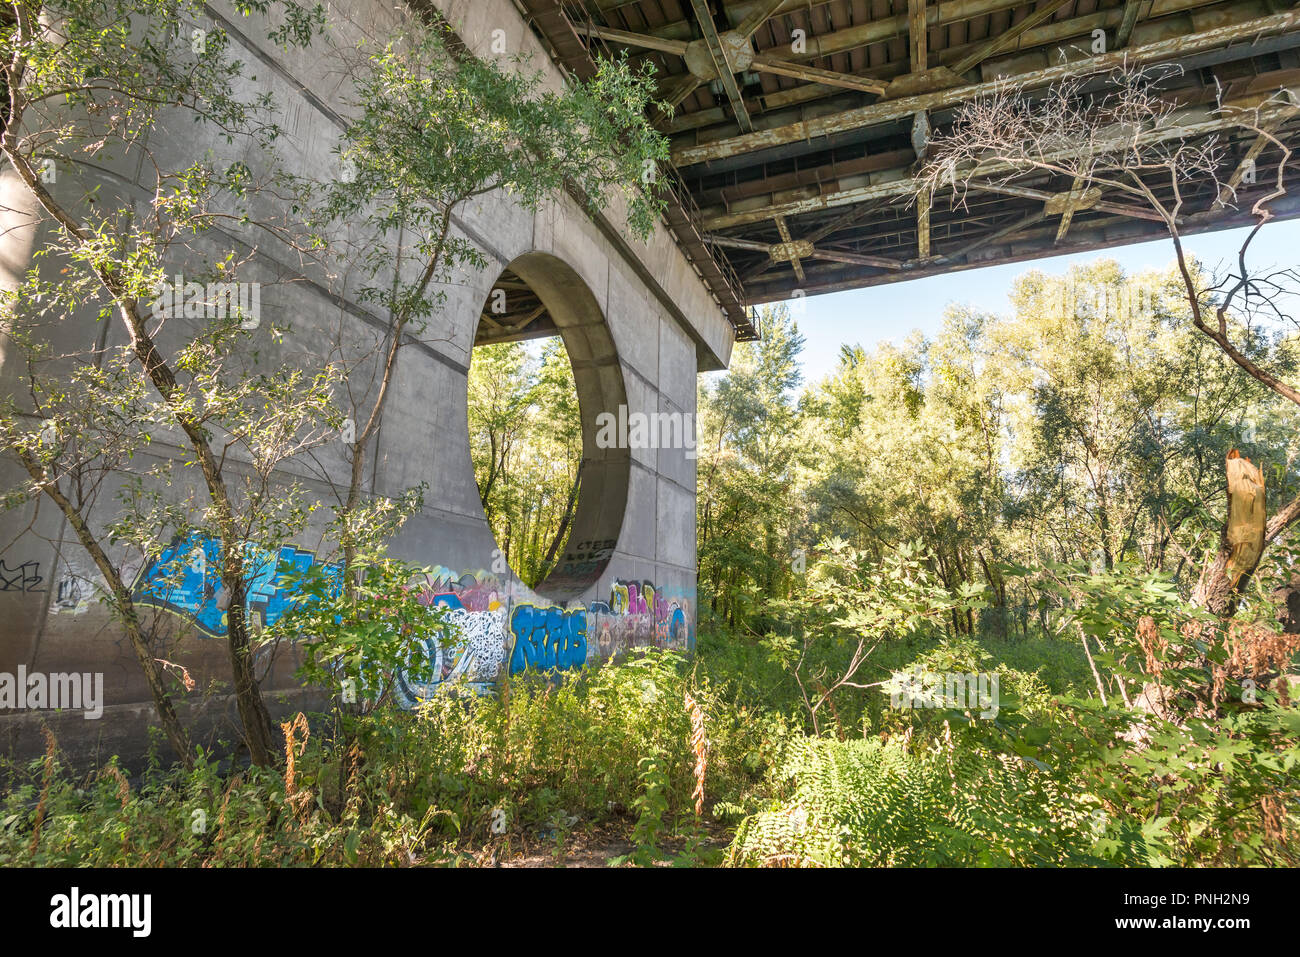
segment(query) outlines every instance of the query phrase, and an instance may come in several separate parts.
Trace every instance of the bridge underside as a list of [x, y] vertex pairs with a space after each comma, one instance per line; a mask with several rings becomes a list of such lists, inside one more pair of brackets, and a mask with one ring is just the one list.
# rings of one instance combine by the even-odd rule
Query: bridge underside
[[[1180, 231], [1190, 233], [1253, 223], [1251, 204], [1269, 190], [1268, 176], [1242, 176], [1248, 160], [1260, 171], [1274, 169], [1281, 151], [1214, 111], [1219, 103], [1250, 106], [1300, 84], [1300, 15], [1290, 3], [1260, 0], [858, 0], [521, 0], [560, 66], [583, 75], [597, 54], [620, 53], [655, 64], [663, 98], [677, 105], [674, 114], [656, 118], [671, 142], [681, 205], [693, 213], [694, 235], [677, 238], [729, 313], [741, 339], [753, 334], [736, 307], [1166, 237], [1169, 233], [1157, 212], [1103, 191], [1080, 202], [1069, 178], [1040, 174], [973, 183], [960, 202], [941, 189], [928, 205], [918, 201], [916, 176], [929, 143], [949, 130], [961, 105], [1010, 80], [1032, 96], [1065, 79], [1084, 78], [1083, 93], [1105, 92], [1119, 66], [1173, 65], [1156, 89], [1173, 108], [1170, 137], [1219, 137], [1223, 167], [1178, 184], [1184, 200]], [[1284, 142], [1300, 125], [1293, 112], [1285, 111], [1269, 129]], [[1270, 205], [1277, 219], [1300, 215], [1300, 203], [1289, 194]], [[1162, 200], [1172, 191], [1167, 177], [1148, 184]]]

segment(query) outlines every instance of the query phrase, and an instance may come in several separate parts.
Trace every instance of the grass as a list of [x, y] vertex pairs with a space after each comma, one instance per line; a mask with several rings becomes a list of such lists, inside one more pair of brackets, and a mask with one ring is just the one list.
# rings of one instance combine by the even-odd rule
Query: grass
[[[839, 731], [817, 738], [810, 735], [794, 682], [757, 641], [713, 631], [702, 636], [694, 657], [650, 649], [615, 664], [555, 678], [528, 674], [507, 679], [496, 695], [441, 693], [415, 712], [383, 711], [362, 717], [317, 714], [284, 723], [284, 761], [279, 769], [236, 768], [216, 753], [200, 752], [192, 772], [153, 764], [132, 780], [115, 761], [81, 777], [65, 768], [52, 735], [45, 755], [25, 767], [5, 767], [9, 786], [0, 803], [0, 866], [452, 866], [488, 863], [762, 864], [767, 863], [1074, 863], [1091, 861], [1089, 798], [993, 753], [961, 754], [937, 714], [892, 711], [880, 692], [848, 689], [838, 693]], [[866, 681], [920, 663], [943, 670], [997, 670], [1022, 708], [1046, 707], [1051, 696], [1086, 691], [1090, 678], [1081, 648], [1049, 637], [941, 640], [936, 636], [885, 646]]]

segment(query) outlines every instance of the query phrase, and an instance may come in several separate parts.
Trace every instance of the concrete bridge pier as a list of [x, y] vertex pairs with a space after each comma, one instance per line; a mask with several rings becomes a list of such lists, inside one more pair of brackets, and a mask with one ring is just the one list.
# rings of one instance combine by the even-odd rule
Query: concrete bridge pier
[[[451, 608], [463, 642], [442, 657], [440, 675], [486, 686], [507, 671], [585, 668], [637, 644], [690, 649], [696, 624], [694, 413], [698, 372], [726, 367], [735, 335], [731, 322], [667, 228], [660, 226], [646, 244], [630, 238], [621, 207], [593, 217], [567, 195], [530, 214], [503, 195], [489, 195], [462, 212], [455, 229], [481, 249], [489, 266], [452, 284], [444, 311], [401, 353], [394, 387], [365, 476], [368, 494], [390, 497], [427, 482], [424, 506], [391, 543], [392, 554], [429, 566], [425, 600]], [[572, 358], [583, 426], [583, 479], [572, 537], [556, 572], [529, 590], [503, 562], [481, 506], [469, 453], [467, 376], [481, 313], [498, 277], [506, 270], [523, 279], [540, 299]], [[61, 515], [46, 501], [0, 513], [0, 674], [102, 673], [102, 714], [90, 721], [82, 710], [14, 707], [0, 715], [0, 753], [22, 761], [42, 751], [41, 725], [51, 727], [72, 763], [118, 755], [137, 763], [147, 750], [154, 711], [135, 656], [100, 599], [103, 582]], [[169, 589], [154, 588], [167, 562], [213, 543], [185, 541], [153, 562], [115, 550], [136, 586], [159, 657], [185, 668], [196, 684], [192, 692], [173, 684], [182, 719], [199, 741], [237, 738], [219, 592], [208, 573], [186, 573]], [[338, 337], [371, 345], [382, 336], [382, 323], [348, 291], [359, 285], [302, 273], [286, 251], [263, 245], [243, 279], [262, 280], [257, 345], [271, 362], [296, 362]], [[282, 107], [286, 120], [285, 162], [306, 173], [327, 168], [346, 116], [348, 98], [329, 50], [287, 53], [254, 34], [227, 3], [215, 3], [208, 11], [232, 30], [240, 58]], [[522, 50], [553, 86], [562, 75], [510, 0], [434, 0], [475, 54], [488, 57], [503, 33], [511, 55]], [[61, 188], [68, 196], [93, 184], [122, 205], [145, 203], [149, 188], [142, 165], [130, 161], [103, 167], [69, 159]], [[605, 446], [598, 433], [601, 414], [683, 420], [689, 430], [681, 448]], [[258, 662], [268, 700], [280, 714], [323, 703], [293, 676], [298, 654], [291, 648], [264, 649]], [[376, 0], [332, 3], [329, 29], [339, 36], [382, 35], [404, 13]], [[190, 470], [175, 465], [184, 454], [176, 435], [164, 434], [137, 458], [134, 470], [170, 465], [172, 502], [203, 491]], [[8, 231], [0, 240], [0, 283], [19, 283], [44, 239], [40, 228]], [[326, 503], [347, 477], [342, 447], [323, 451], [327, 475], [290, 465], [284, 475]], [[67, 316], [48, 326], [51, 342], [121, 343], [122, 331], [89, 315]], [[220, 144], [186, 127], [159, 130], [149, 148], [198, 155]], [[273, 578], [257, 583], [249, 608], [266, 625], [283, 613], [286, 598]], [[278, 555], [303, 567], [328, 560], [315, 527]], [[0, 387], [17, 397], [24, 393], [21, 357], [0, 338]], [[0, 177], [10, 226], [31, 206], [11, 171]], [[117, 513], [112, 481], [98, 500], [91, 521], [101, 532]], [[0, 456], [0, 481], [10, 489], [22, 471], [7, 453]], [[398, 697], [410, 704], [435, 689], [402, 681]], [[233, 233], [213, 239], [246, 249], [249, 237]], [[290, 330], [280, 341], [268, 331], [277, 324]]]

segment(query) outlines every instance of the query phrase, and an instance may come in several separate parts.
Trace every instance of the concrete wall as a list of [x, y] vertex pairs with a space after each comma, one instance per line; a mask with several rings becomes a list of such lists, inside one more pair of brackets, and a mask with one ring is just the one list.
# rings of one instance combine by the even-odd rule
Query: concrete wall
[[[485, 684], [509, 669], [586, 666], [635, 643], [690, 647], [695, 631], [695, 460], [687, 448], [602, 450], [596, 440], [596, 416], [602, 412], [694, 414], [699, 369], [724, 367], [732, 345], [731, 327], [667, 232], [660, 228], [645, 244], [627, 237], [617, 205], [594, 220], [566, 196], [532, 214], [493, 194], [465, 209], [455, 226], [484, 252], [489, 265], [450, 284], [446, 309], [401, 354], [394, 386], [366, 474], [368, 492], [392, 497], [423, 481], [428, 487], [424, 506], [392, 543], [392, 553], [432, 567], [424, 600], [452, 607], [464, 639], [463, 650], [446, 656], [443, 671]], [[469, 453], [466, 376], [479, 314], [497, 276], [508, 266], [529, 280], [553, 314], [574, 363], [584, 428], [584, 458], [590, 467], [569, 548], [560, 571], [534, 593], [503, 567], [479, 501]], [[0, 514], [0, 673], [103, 672], [105, 713], [91, 722], [78, 713], [12, 711], [0, 716], [0, 752], [19, 758], [41, 751], [40, 724], [48, 723], [74, 760], [143, 753], [153, 713], [138, 663], [98, 596], [103, 583], [56, 509], [44, 502]], [[186, 668], [197, 687], [176, 694], [183, 720], [200, 740], [237, 738], [219, 602], [206, 573], [187, 573], [179, 588], [157, 591], [158, 568], [119, 550], [114, 557], [130, 568], [158, 657]], [[342, 278], [304, 272], [289, 250], [262, 243], [241, 280], [262, 282], [262, 323], [255, 335], [261, 361], [284, 366], [318, 353], [321, 341], [373, 348], [383, 329]], [[243, 42], [246, 71], [284, 110], [282, 156], [299, 172], [328, 177], [346, 109], [347, 86], [329, 48], [288, 53], [247, 34], [249, 23], [218, 4], [209, 10]], [[487, 56], [502, 30], [511, 53], [522, 50], [555, 86], [561, 77], [509, 0], [436, 0], [472, 51]], [[139, 166], [126, 161], [104, 167], [72, 166], [56, 188], [69, 196], [91, 184], [100, 188], [99, 201], [139, 207], [146, 201]], [[332, 3], [330, 30], [340, 50], [358, 36], [381, 37], [392, 31], [402, 11], [374, 0]], [[322, 703], [294, 679], [295, 648], [263, 649], [259, 665], [272, 706], [282, 712]], [[328, 502], [347, 476], [341, 443], [322, 450], [313, 466], [290, 464], [282, 478], [300, 483], [310, 496]], [[122, 330], [88, 315], [67, 317], [49, 329], [50, 338], [71, 350], [122, 342]], [[12, 228], [0, 238], [0, 282], [16, 282], [43, 241], [41, 227]], [[160, 124], [149, 147], [178, 158], [222, 144], [196, 138], [192, 126]], [[21, 224], [32, 205], [10, 174], [0, 179], [1, 227]], [[285, 596], [269, 575], [255, 588], [254, 610], [262, 621], [274, 621]], [[192, 471], [174, 467], [166, 494], [172, 502], [205, 499]], [[163, 435], [132, 466], [141, 472], [177, 458], [176, 437]], [[279, 555], [305, 565], [319, 560], [320, 526]], [[22, 365], [0, 350], [0, 386], [21, 395]], [[94, 518], [100, 530], [116, 513], [113, 477], [100, 494]], [[22, 477], [16, 461], [0, 456], [0, 487], [9, 488]], [[213, 543], [192, 539], [163, 559], [185, 558]], [[401, 684], [408, 702], [432, 689]], [[223, 240], [235, 247], [249, 238], [232, 234]]]

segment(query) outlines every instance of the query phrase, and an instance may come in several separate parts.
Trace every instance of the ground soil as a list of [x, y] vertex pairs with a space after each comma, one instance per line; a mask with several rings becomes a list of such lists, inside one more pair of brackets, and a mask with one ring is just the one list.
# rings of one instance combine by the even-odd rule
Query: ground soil
[[[589, 828], [580, 828], [561, 834], [514, 835], [511, 840], [480, 849], [474, 856], [480, 866], [521, 868], [568, 867], [608, 867], [611, 859], [631, 853], [634, 848], [630, 827], [620, 822]], [[701, 848], [706, 855], [720, 857], [731, 839], [730, 829], [706, 826]], [[685, 850], [686, 840], [682, 837], [667, 837], [661, 843], [661, 849], [669, 859], [663, 862], [663, 866], [670, 866], [672, 856]]]

